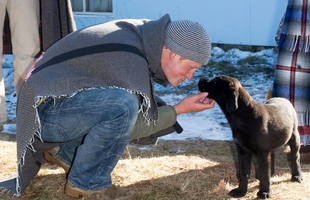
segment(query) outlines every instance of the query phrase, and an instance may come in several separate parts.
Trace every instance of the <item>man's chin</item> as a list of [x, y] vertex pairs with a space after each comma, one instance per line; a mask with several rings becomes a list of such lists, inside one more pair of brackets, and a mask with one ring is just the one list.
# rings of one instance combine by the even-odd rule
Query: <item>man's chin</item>
[[180, 83], [178, 83], [170, 84], [174, 87], [177, 87], [179, 84]]
[[178, 80], [174, 81], [169, 81], [168, 79], [169, 84], [174, 87], [176, 87], [181, 83], [183, 82], [181, 81], [176, 81]]

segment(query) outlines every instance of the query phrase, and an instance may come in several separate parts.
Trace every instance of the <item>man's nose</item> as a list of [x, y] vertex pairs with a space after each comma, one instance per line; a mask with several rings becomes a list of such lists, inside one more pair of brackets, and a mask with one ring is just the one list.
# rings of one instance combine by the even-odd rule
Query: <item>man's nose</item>
[[195, 70], [191, 70], [187, 75], [187, 79], [190, 80], [193, 78]]

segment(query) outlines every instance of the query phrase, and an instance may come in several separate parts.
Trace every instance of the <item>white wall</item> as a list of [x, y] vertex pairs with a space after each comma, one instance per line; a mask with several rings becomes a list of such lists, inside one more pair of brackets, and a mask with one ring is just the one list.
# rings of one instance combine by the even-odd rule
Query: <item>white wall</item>
[[94, 24], [101, 23], [115, 19], [135, 19], [146, 18], [155, 20], [169, 12], [172, 21], [186, 19], [198, 22], [204, 26], [208, 33], [212, 43], [251, 45], [266, 46], [276, 46], [275, 39], [275, 35], [280, 21], [285, 12], [287, 4], [287, 0], [113, 0], [113, 15], [101, 17], [87, 17], [75, 16], [77, 28], [80, 28]]

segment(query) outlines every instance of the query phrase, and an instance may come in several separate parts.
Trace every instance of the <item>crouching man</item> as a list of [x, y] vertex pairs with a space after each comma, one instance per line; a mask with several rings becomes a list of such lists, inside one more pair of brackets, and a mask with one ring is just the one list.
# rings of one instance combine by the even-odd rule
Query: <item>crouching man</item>
[[65, 193], [73, 197], [84, 196], [91, 199], [133, 199], [134, 193], [128, 189], [111, 186], [111, 173], [121, 156], [129, 140], [133, 140], [147, 136], [170, 127], [176, 123], [177, 116], [184, 113], [202, 111], [214, 107], [214, 101], [208, 99], [206, 93], [200, 93], [186, 98], [174, 106], [164, 105], [158, 108], [154, 93], [154, 82], [166, 86], [170, 84], [175, 87], [187, 79], [191, 80], [195, 71], [210, 60], [211, 52], [211, 46], [207, 32], [200, 24], [187, 20], [171, 22], [168, 14], [156, 21], [144, 20], [117, 20], [81, 29], [67, 36], [55, 44], [45, 52], [29, 73], [18, 97], [17, 114], [18, 169], [17, 190], [17, 196], [29, 185], [31, 179], [38, 173], [43, 152], [47, 151], [46, 159], [63, 167], [68, 173]]

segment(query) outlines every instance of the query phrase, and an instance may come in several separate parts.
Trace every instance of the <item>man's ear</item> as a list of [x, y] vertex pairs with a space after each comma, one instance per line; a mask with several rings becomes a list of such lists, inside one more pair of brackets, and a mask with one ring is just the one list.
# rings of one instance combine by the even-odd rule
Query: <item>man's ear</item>
[[177, 54], [173, 52], [170, 50], [169, 55], [169, 59], [172, 60], [176, 57]]
[[226, 108], [227, 112], [231, 112], [238, 109], [238, 95], [237, 95], [235, 90], [232, 90], [230, 89], [227, 94], [227, 96], [226, 100], [227, 100], [226, 104]]

